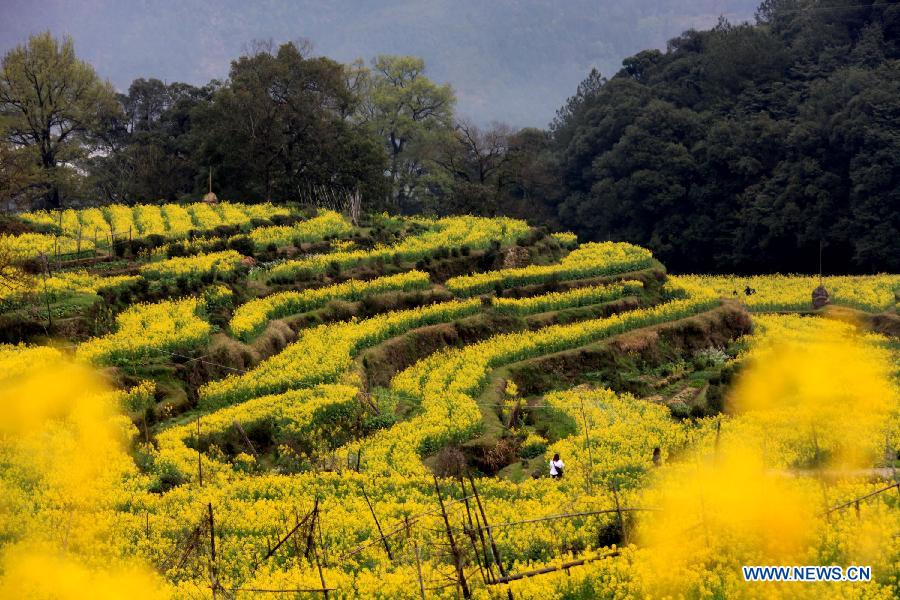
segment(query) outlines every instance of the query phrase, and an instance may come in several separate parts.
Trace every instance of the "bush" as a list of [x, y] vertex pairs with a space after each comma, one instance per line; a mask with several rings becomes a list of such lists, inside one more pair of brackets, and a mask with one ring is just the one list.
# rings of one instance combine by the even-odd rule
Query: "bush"
[[133, 256], [137, 256], [143, 251], [147, 250], [150, 246], [144, 241], [140, 239], [134, 239], [129, 243], [129, 247], [130, 251]]
[[162, 235], [158, 234], [150, 234], [145, 237], [145, 241], [150, 248], [155, 248], [163, 246], [166, 242], [166, 237]]
[[336, 277], [340, 276], [341, 272], [341, 265], [336, 261], [331, 261], [328, 265], [328, 267], [326, 271], [326, 275], [330, 277]]
[[245, 256], [254, 257], [255, 245], [250, 237], [245, 235], [242, 235], [231, 238], [228, 242], [227, 247], [240, 253]]

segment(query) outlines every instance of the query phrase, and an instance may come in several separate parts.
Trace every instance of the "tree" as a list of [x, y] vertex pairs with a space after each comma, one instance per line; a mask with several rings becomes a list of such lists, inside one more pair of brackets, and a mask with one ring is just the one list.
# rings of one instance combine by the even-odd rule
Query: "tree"
[[323, 187], [349, 192], [359, 190], [365, 198], [384, 196], [385, 153], [362, 126], [347, 118], [357, 109], [358, 97], [348, 88], [345, 67], [329, 58], [305, 56], [309, 46], [286, 43], [275, 50], [262, 46], [232, 62], [229, 81], [214, 93], [211, 103], [193, 113], [198, 133], [196, 159], [199, 165], [215, 167], [220, 195], [248, 200], [299, 201], [305, 199], [312, 188]]
[[427, 172], [424, 161], [428, 146], [438, 141], [445, 142], [453, 131], [452, 122], [455, 97], [451, 86], [435, 84], [424, 75], [425, 65], [421, 58], [408, 56], [392, 56], [382, 55], [374, 59], [372, 69], [360, 87], [364, 90], [359, 117], [384, 144], [389, 157], [389, 174], [391, 186], [391, 201], [396, 210], [411, 211], [421, 206], [422, 198], [417, 198], [425, 184]]
[[48, 203], [53, 207], [60, 207], [60, 189], [67, 175], [59, 171], [59, 167], [86, 154], [92, 144], [91, 135], [97, 132], [108, 118], [120, 111], [112, 85], [101, 80], [90, 65], [76, 57], [72, 38], [64, 37], [61, 42], [47, 32], [31, 36], [27, 44], [18, 46], [7, 53], [2, 60], [0, 78], [0, 115], [5, 120], [4, 140], [20, 148], [34, 148], [40, 165]]
[[27, 148], [17, 148], [6, 142], [0, 140], [0, 200], [8, 202], [19, 201], [29, 202], [34, 192], [35, 188], [39, 187], [40, 175], [33, 152]]
[[[669, 41], [666, 51], [646, 50], [624, 60], [622, 69], [605, 83], [593, 72], [563, 108], [550, 130], [562, 189], [556, 211], [560, 224], [577, 232], [584, 239], [622, 239], [650, 247], [673, 271], [814, 272], [822, 243], [826, 272], [896, 270], [900, 264], [900, 141], [900, 69], [900, 6], [894, 3], [863, 3], [835, 11], [818, 11], [813, 0], [766, 0], [759, 9], [757, 25], [732, 25], [723, 19], [709, 31], [690, 30]], [[553, 204], [557, 195], [550, 190], [546, 196]]]

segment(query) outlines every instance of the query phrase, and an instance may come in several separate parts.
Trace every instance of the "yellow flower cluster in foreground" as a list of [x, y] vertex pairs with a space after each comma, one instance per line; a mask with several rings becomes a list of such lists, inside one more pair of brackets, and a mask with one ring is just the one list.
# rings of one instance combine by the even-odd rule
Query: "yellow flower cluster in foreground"
[[560, 263], [552, 265], [530, 265], [526, 267], [485, 272], [472, 275], [452, 278], [446, 282], [446, 287], [456, 294], [468, 296], [492, 291], [497, 287], [511, 287], [546, 282], [552, 279], [568, 280], [615, 274], [647, 268], [653, 264], [653, 257], [649, 250], [624, 242], [606, 242], [598, 243], [590, 242], [582, 245], [565, 257]]
[[[680, 275], [671, 277], [682, 285], [710, 290], [723, 297], [738, 299], [753, 311], [764, 312], [806, 310], [812, 309], [811, 293], [820, 283], [819, 277], [798, 275], [719, 276], [711, 275]], [[900, 275], [883, 274], [864, 276], [827, 276], [823, 278], [823, 284], [829, 294], [831, 303], [876, 312], [896, 308], [900, 292]], [[751, 293], [747, 295], [748, 287]]]
[[208, 342], [210, 326], [202, 317], [205, 306], [203, 300], [196, 298], [135, 305], [116, 316], [117, 329], [115, 333], [87, 341], [77, 348], [77, 358], [97, 364], [117, 364], [124, 365], [173, 352], [187, 352]]
[[47, 346], [30, 346], [23, 344], [14, 345], [8, 344], [0, 344], [0, 379], [12, 378], [31, 371], [39, 371], [60, 360], [63, 354], [57, 349]]
[[249, 301], [236, 309], [230, 323], [231, 333], [247, 342], [260, 332], [269, 321], [289, 315], [307, 311], [318, 308], [335, 299], [350, 300], [357, 300], [369, 295], [395, 291], [409, 291], [427, 288], [430, 284], [428, 273], [419, 271], [410, 271], [399, 274], [368, 280], [357, 280], [353, 279], [334, 285], [297, 291], [281, 292]]
[[473, 250], [486, 248], [493, 242], [508, 245], [527, 232], [529, 228], [526, 222], [507, 218], [488, 218], [461, 216], [444, 218], [436, 221], [425, 221], [429, 230], [421, 234], [408, 237], [394, 245], [377, 247], [371, 250], [360, 250], [332, 253], [284, 262], [270, 269], [269, 276], [280, 279], [292, 279], [303, 273], [323, 273], [330, 264], [338, 264], [342, 269], [381, 260], [419, 260], [442, 248], [446, 249], [467, 247]]

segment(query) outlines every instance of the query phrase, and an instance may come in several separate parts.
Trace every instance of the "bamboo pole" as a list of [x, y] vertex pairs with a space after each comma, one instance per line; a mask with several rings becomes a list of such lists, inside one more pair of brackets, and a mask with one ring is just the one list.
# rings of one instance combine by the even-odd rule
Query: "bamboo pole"
[[552, 566], [508, 576], [499, 579], [491, 585], [503, 584], [522, 579], [546, 574], [562, 570], [566, 570], [578, 566], [612, 557], [619, 556], [620, 551], [614, 551], [596, 557], [581, 559], [567, 562], [557, 566]]
[[234, 420], [233, 423], [236, 428], [241, 435], [246, 444], [250, 450], [254, 457], [258, 458], [258, 455], [253, 444], [252, 443], [241, 424], [236, 420]]
[[442, 516], [445, 524], [447, 536], [451, 549], [457, 574], [458, 581], [463, 593], [463, 597], [467, 599], [471, 598], [471, 594], [468, 585], [466, 581], [460, 553], [453, 536], [448, 517], [441, 493], [438, 481], [436, 476], [434, 476], [434, 482], [435, 488], [441, 509]]
[[[481, 556], [475, 540], [475, 528], [468, 500], [466, 499], [464, 503], [465, 504], [468, 526], [466, 533], [469, 538], [483, 582], [486, 584], [489, 582], [483, 566]], [[459, 481], [463, 498], [466, 498], [466, 490], [463, 478], [459, 475]]]
[[375, 523], [381, 540], [384, 546], [387, 555], [390, 561], [394, 563], [394, 560], [390, 546], [385, 536], [370, 500], [363, 485], [362, 492], [366, 502]]
[[[469, 473], [469, 478], [470, 482], [482, 520], [487, 531], [493, 557], [498, 567], [498, 570], [502, 578], [506, 577], [506, 572], [502, 562], [502, 558], [496, 545], [493, 534], [487, 519], [485, 511], [476, 487], [473, 476]], [[513, 600], [512, 590], [507, 589], [508, 600]], [[494, 583], [500, 580], [496, 579], [495, 578]]]
[[198, 463], [198, 474], [199, 486], [202, 487], [203, 486], [202, 463], [202, 456], [200, 440], [200, 418], [198, 415], [197, 422], [197, 441]]
[[215, 533], [215, 529], [213, 509], [211, 502], [208, 505], [208, 510], [210, 541], [210, 579], [212, 592], [214, 600], [217, 596], [217, 592], [218, 586], [216, 560]]
[[421, 560], [417, 542], [411, 537], [410, 524], [408, 517], [404, 517], [406, 529], [407, 538], [413, 545], [415, 559], [416, 561], [418, 583], [422, 600], [426, 600], [425, 590], [424, 585], [421, 567]]

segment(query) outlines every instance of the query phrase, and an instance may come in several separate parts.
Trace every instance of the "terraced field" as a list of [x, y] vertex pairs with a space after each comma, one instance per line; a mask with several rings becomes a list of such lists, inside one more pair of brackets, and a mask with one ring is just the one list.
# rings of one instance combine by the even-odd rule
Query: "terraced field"
[[[807, 300], [817, 280], [786, 275], [745, 279], [670, 275], [648, 250], [625, 243], [579, 243], [569, 234], [549, 234], [518, 220], [457, 217], [435, 220], [369, 216], [356, 227], [338, 213], [294, 214], [274, 208], [189, 206], [193, 222], [246, 224], [245, 232], [210, 228], [179, 242], [181, 206], [108, 208], [102, 215], [108, 225], [167, 237], [156, 247], [128, 246], [114, 261], [64, 265], [46, 277], [36, 274], [2, 297], [0, 364], [4, 417], [0, 426], [3, 498], [10, 518], [0, 521], [4, 563], [0, 594], [13, 597], [36, 563], [74, 570], [99, 589], [127, 579], [146, 597], [609, 598], [678, 597], [891, 598], [900, 593], [900, 493], [894, 474], [900, 442], [898, 275], [826, 279], [833, 305], [814, 311]], [[871, 565], [871, 583], [750, 584], [742, 581], [741, 565]], [[69, 238], [98, 214], [69, 212], [26, 216], [27, 220], [59, 226]], [[562, 479], [549, 478], [549, 460], [558, 452], [565, 464]], [[262, 223], [276, 214], [290, 223]]]

